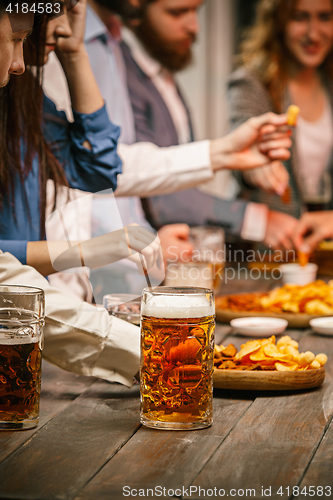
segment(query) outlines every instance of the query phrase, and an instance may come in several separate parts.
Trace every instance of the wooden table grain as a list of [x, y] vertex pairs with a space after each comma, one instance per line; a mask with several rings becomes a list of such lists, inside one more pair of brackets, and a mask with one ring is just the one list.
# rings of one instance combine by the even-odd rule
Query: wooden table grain
[[[214, 423], [210, 428], [196, 431], [158, 431], [142, 427], [139, 422], [139, 388], [136, 384], [130, 389], [100, 380], [75, 375], [44, 362], [43, 367], [40, 423], [36, 429], [16, 432], [0, 432], [0, 499], [41, 500], [113, 500], [128, 498], [190, 498], [194, 500], [213, 498], [265, 498], [278, 499], [331, 498], [333, 489], [333, 338], [315, 335], [309, 330], [294, 331], [290, 334], [300, 342], [300, 349], [327, 353], [329, 357], [324, 385], [316, 390], [279, 393], [264, 393], [214, 390]], [[239, 346], [245, 339], [234, 335], [228, 325], [217, 325], [216, 336], [219, 342], [232, 342]], [[251, 283], [241, 286], [250, 288]]]

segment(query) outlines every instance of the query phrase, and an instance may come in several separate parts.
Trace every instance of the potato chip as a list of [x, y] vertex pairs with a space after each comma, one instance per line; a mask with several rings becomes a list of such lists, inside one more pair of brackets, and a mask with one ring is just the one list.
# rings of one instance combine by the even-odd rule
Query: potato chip
[[312, 352], [308, 351], [307, 352], [299, 354], [298, 362], [301, 366], [305, 366], [310, 364], [315, 360], [315, 356]]
[[286, 301], [282, 306], [282, 311], [287, 312], [291, 312], [296, 314], [301, 312], [298, 304], [294, 302], [290, 301]]
[[269, 344], [265, 346], [264, 347], [264, 352], [266, 355], [267, 356], [276, 359], [286, 359], [287, 355], [280, 352], [277, 346], [273, 344]]
[[315, 359], [311, 364], [310, 367], [313, 369], [317, 369], [321, 368], [321, 366], [320, 362]]
[[298, 367], [298, 364], [296, 363], [284, 363], [276, 362], [275, 365], [277, 371], [296, 371]]
[[223, 348], [221, 352], [223, 356], [228, 357], [234, 357], [237, 353], [237, 349], [233, 344], [229, 344], [227, 347]]
[[276, 340], [276, 338], [274, 334], [273, 336], [267, 339], [263, 339], [259, 341], [262, 347], [263, 346], [264, 346], [271, 343], [274, 344], [275, 344]]
[[324, 366], [327, 362], [328, 358], [326, 354], [321, 354], [323, 353], [319, 354], [314, 358], [320, 363], [321, 366]]
[[282, 336], [277, 342], [276, 345], [279, 346], [284, 345], [288, 345], [292, 340], [290, 336], [288, 335], [284, 335], [286, 336]]
[[261, 346], [259, 350], [256, 351], [249, 356], [251, 361], [259, 362], [262, 361], [266, 361], [270, 359], [266, 354], [265, 355], [264, 348], [266, 346]]
[[240, 351], [236, 354], [235, 359], [241, 359], [248, 355], [257, 350], [261, 347], [260, 341], [256, 340], [252, 341], [250, 341], [243, 345]]
[[320, 315], [328, 315], [333, 314], [333, 308], [329, 306], [323, 302], [319, 300], [310, 300], [305, 306], [305, 312], [308, 314], [315, 315], [319, 314]]

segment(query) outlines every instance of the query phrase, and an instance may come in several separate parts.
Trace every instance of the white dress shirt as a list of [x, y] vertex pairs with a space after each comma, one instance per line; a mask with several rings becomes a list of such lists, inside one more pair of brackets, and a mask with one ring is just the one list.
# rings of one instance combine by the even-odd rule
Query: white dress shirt
[[3, 254], [0, 250], [0, 284], [33, 286], [44, 289], [45, 295], [45, 343], [43, 351], [44, 358], [66, 370], [75, 372], [82, 375], [100, 377], [111, 382], [118, 382], [128, 386], [133, 385], [133, 376], [139, 371], [140, 357], [140, 331], [138, 327], [109, 315], [106, 310], [99, 310], [95, 307], [63, 293], [58, 289], [51, 286], [34, 268], [22, 265], [15, 257], [8, 253]]

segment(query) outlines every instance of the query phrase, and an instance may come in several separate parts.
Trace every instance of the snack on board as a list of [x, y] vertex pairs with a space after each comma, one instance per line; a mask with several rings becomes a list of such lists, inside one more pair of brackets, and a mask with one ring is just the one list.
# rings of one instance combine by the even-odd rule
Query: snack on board
[[219, 309], [227, 309], [231, 311], [240, 312], [291, 313], [297, 314], [302, 313], [310, 315], [333, 315], [333, 279], [327, 285], [324, 281], [319, 280], [304, 286], [287, 284], [268, 293], [261, 293], [234, 295], [217, 297], [216, 304]]
[[300, 251], [298, 251], [297, 253], [300, 266], [303, 267], [305, 267], [309, 262], [310, 255], [311, 254]]
[[287, 110], [287, 122], [289, 126], [296, 126], [297, 122], [297, 119], [300, 112], [300, 108], [298, 106], [294, 105], [290, 105]]
[[300, 371], [318, 369], [325, 365], [328, 357], [324, 354], [319, 354], [316, 356], [311, 352], [300, 353], [298, 349], [298, 343], [287, 335], [279, 339], [277, 343], [275, 336], [265, 339], [250, 341], [242, 345], [238, 353], [236, 347], [231, 344], [227, 347], [221, 346], [215, 346], [214, 353], [214, 364], [215, 368], [225, 370], [286, 371]]
[[292, 196], [291, 187], [289, 186], [287, 186], [284, 192], [281, 197], [281, 201], [285, 204], [290, 204], [291, 202]]

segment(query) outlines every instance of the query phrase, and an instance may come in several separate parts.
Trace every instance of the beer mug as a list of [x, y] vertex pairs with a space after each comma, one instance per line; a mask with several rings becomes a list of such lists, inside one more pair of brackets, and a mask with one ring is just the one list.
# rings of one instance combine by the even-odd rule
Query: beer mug
[[146, 288], [143, 291], [141, 309], [141, 353], [140, 376], [141, 410], [141, 423], [146, 426], [161, 429], [189, 430], [209, 427], [212, 423], [213, 370], [214, 335], [215, 327], [215, 308], [214, 295], [211, 289], [183, 287], [158, 287], [154, 289]]
[[0, 287], [0, 429], [5, 430], [27, 429], [35, 427], [38, 423], [39, 417], [39, 407], [41, 384], [41, 359], [44, 319], [44, 290], [30, 287], [9, 285]]

